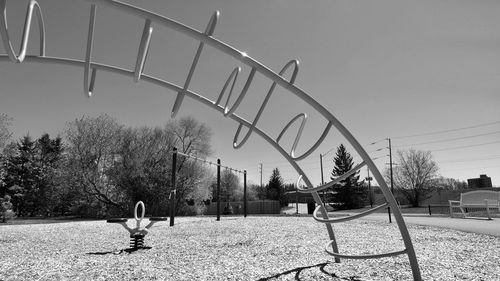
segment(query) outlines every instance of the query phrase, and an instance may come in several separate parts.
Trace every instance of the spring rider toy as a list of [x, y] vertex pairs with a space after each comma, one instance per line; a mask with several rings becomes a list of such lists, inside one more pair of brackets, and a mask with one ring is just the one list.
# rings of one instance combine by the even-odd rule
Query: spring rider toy
[[[156, 222], [168, 220], [168, 217], [153, 217], [149, 218], [150, 223], [143, 228], [140, 227], [141, 222], [144, 218], [145, 212], [145, 207], [143, 201], [138, 201], [135, 206], [134, 211], [134, 218], [136, 222], [136, 228], [131, 228], [125, 223], [129, 220], [125, 218], [118, 218], [108, 219], [106, 223], [117, 223], [122, 225], [130, 234], [130, 248], [136, 250], [145, 248], [144, 241], [144, 237], [147, 235], [148, 231]], [[139, 219], [137, 211], [140, 204], [141, 208], [141, 216]]]

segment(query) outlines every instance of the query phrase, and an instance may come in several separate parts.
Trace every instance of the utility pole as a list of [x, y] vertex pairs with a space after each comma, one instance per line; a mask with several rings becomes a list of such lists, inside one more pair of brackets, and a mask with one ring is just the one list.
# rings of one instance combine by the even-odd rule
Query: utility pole
[[260, 183], [261, 189], [263, 185], [262, 178], [263, 165], [264, 164], [260, 163]]
[[391, 186], [391, 193], [394, 193], [393, 180], [393, 170], [392, 165], [393, 167], [392, 158], [392, 151], [391, 140], [390, 138], [388, 139], [389, 143], [389, 149], [390, 165], [390, 170]]

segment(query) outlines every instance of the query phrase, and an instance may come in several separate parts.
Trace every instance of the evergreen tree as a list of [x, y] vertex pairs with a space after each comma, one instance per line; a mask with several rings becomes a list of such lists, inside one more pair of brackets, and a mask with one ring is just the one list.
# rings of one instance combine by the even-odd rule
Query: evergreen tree
[[[336, 206], [340, 209], [352, 209], [364, 207], [366, 199], [366, 191], [362, 182], [359, 181], [359, 171], [356, 171], [355, 173], [340, 182], [340, 183], [333, 186], [334, 195], [332, 200], [340, 205]], [[332, 171], [332, 175], [331, 180], [343, 175], [352, 169], [354, 165], [352, 157], [343, 144], [341, 144], [337, 149], [336, 155], [333, 160], [335, 165]]]
[[267, 186], [267, 198], [273, 200], [277, 200], [281, 203], [279, 205], [283, 207], [288, 205], [288, 202], [286, 202], [285, 189], [285, 188], [282, 177], [281, 176], [278, 168], [275, 168], [272, 172], [272, 174], [269, 180], [269, 182]]
[[62, 154], [62, 144], [60, 138], [50, 139], [49, 134], [44, 134], [41, 138], [35, 141], [28, 135], [18, 142], [16, 151], [5, 160], [5, 168], [6, 174], [2, 190], [1, 195], [7, 194], [11, 196], [14, 209], [19, 216], [25, 216], [46, 215], [50, 214], [56, 202], [54, 197], [57, 191], [58, 172], [59, 170], [58, 164]]
[[41, 172], [36, 162], [36, 148], [35, 143], [29, 135], [26, 135], [21, 141], [17, 143], [17, 151], [6, 160], [6, 168], [5, 187], [4, 192], [11, 196], [14, 209], [19, 216], [32, 215], [36, 205], [35, 201], [37, 198], [38, 184]]
[[50, 215], [55, 209], [59, 209], [61, 204], [66, 204], [62, 202], [61, 193], [66, 193], [66, 191], [62, 188], [60, 172], [63, 148], [62, 141], [60, 137], [53, 139], [50, 138], [49, 134], [45, 133], [36, 141], [36, 149], [37, 165], [40, 171], [37, 194], [36, 207], [37, 212], [42, 215]]

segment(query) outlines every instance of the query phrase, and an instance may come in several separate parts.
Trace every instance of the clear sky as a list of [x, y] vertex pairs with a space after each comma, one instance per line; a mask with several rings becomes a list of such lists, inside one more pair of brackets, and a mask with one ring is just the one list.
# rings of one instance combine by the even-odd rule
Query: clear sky
[[[500, 186], [500, 16], [500, 2], [483, 0], [421, 0], [417, 1], [385, 0], [380, 1], [296, 0], [185, 0], [181, 1], [159, 0], [125, 1], [126, 2], [171, 18], [199, 30], [204, 30], [212, 13], [219, 9], [221, 16], [214, 33], [214, 37], [242, 51], [277, 72], [292, 58], [301, 61], [296, 84], [323, 105], [342, 122], [376, 160], [379, 169], [383, 171], [389, 161], [386, 138], [391, 138], [393, 151], [410, 148], [430, 150], [439, 166], [441, 175], [464, 180], [484, 174], [491, 176], [494, 185]], [[70, 66], [26, 63], [20, 65], [0, 60], [0, 111], [14, 118], [13, 129], [16, 139], [26, 134], [37, 137], [46, 132], [54, 136], [61, 132], [67, 122], [84, 115], [91, 116], [106, 112], [128, 126], [160, 126], [168, 121], [176, 93], [144, 82], [134, 83], [130, 78], [106, 73], [97, 73], [95, 95], [89, 99], [83, 95], [83, 69]], [[286, 182], [293, 182], [298, 176], [282, 157], [256, 135], [252, 135], [246, 145], [237, 151], [231, 147], [237, 124], [205, 106], [186, 98], [178, 116], [191, 115], [213, 128], [213, 160], [220, 158], [223, 164], [248, 171], [248, 180], [254, 183], [260, 183], [260, 164], [262, 162], [264, 183], [268, 180], [272, 169], [278, 166]], [[90, 9], [89, 3], [82, 0], [39, 0], [46, 22], [47, 56], [84, 59]], [[93, 61], [130, 69], [134, 68], [143, 25], [143, 20], [106, 8], [98, 8]], [[154, 26], [154, 31], [144, 73], [181, 85], [184, 83], [198, 44], [186, 36], [163, 27]], [[259, 123], [269, 135], [276, 137], [289, 120], [298, 113], [305, 112], [310, 116], [299, 151], [305, 151], [323, 129], [325, 122], [312, 108], [283, 89], [277, 89]], [[248, 67], [212, 48], [205, 47], [190, 88], [214, 101], [233, 68], [243, 66], [243, 78], [249, 73]], [[323, 154], [324, 176], [326, 182], [331, 172], [335, 148], [346, 141], [334, 129], [315, 153], [299, 162], [314, 184], [321, 183], [319, 153]], [[236, 113], [252, 121], [270, 85], [261, 75], [250, 89], [248, 97]], [[8, 1], [7, 9], [8, 24], [14, 46], [18, 50], [27, 1]], [[38, 52], [38, 29], [35, 21], [29, 48], [30, 55]], [[239, 79], [237, 88], [241, 89], [244, 79]], [[360, 158], [351, 150], [357, 162]], [[1, 45], [0, 53], [6, 53]]]

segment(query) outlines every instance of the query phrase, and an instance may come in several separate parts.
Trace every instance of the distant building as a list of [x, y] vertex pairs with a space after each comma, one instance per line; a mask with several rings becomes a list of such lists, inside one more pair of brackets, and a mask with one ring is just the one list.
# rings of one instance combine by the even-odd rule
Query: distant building
[[491, 178], [484, 174], [477, 178], [469, 179], [467, 180], [469, 189], [470, 188], [483, 188], [492, 187], [492, 183]]

